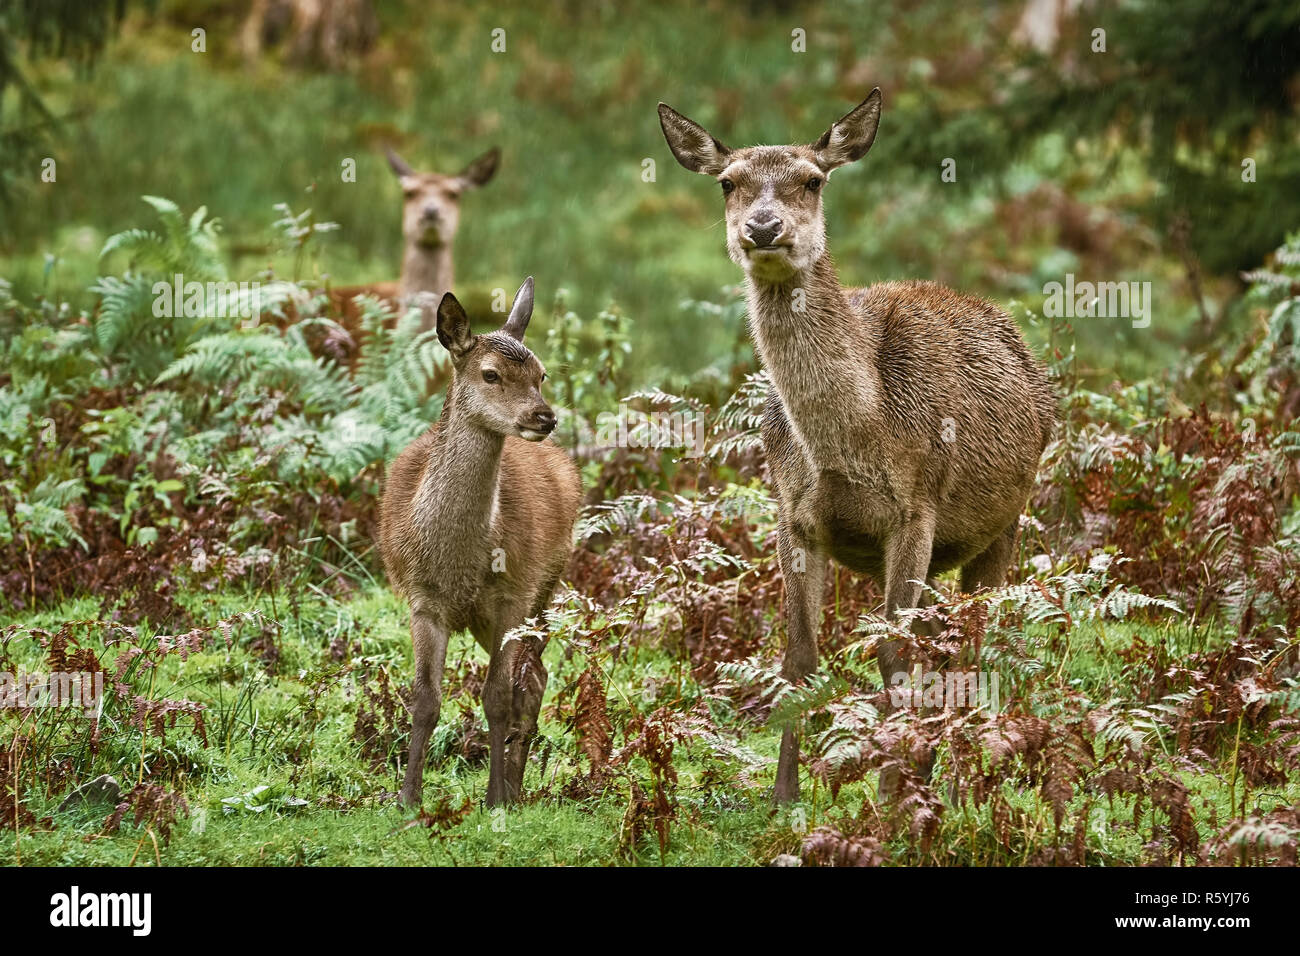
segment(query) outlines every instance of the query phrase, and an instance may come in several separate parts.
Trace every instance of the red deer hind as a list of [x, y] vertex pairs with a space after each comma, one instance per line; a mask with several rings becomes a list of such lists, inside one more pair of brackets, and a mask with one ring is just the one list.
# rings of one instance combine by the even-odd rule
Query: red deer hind
[[[883, 581], [887, 616], [917, 605], [926, 577], [960, 567], [962, 588], [969, 592], [1003, 583], [1018, 524], [1056, 420], [1057, 406], [1047, 378], [1008, 314], [990, 303], [926, 281], [890, 281], [863, 288], [842, 288], [827, 245], [822, 199], [834, 169], [862, 158], [875, 140], [882, 100], [878, 89], [810, 144], [729, 149], [702, 127], [661, 103], [661, 127], [674, 156], [686, 169], [715, 178], [723, 197], [728, 255], [745, 271], [750, 329], [772, 384], [761, 432], [778, 501], [779, 558], [786, 586], [786, 646], [782, 673], [798, 682], [817, 668], [825, 570], [829, 559]], [[778, 803], [798, 799], [798, 739], [793, 729], [783, 731], [775, 789]], [[894, 642], [879, 646], [878, 663], [887, 688], [908, 666]]]
[[[429, 293], [435, 303], [454, 286], [453, 241], [460, 224], [460, 205], [464, 194], [487, 184], [499, 167], [500, 150], [493, 148], [474, 160], [460, 172], [452, 175], [416, 171], [391, 149], [387, 151], [388, 164], [399, 179], [403, 192], [402, 226], [404, 250], [399, 281], [333, 288], [329, 295], [334, 312], [343, 318], [345, 326], [355, 332], [360, 312], [353, 299], [359, 294], [370, 294], [389, 301], [400, 309], [410, 308], [420, 293]], [[427, 322], [432, 310], [424, 310]]]

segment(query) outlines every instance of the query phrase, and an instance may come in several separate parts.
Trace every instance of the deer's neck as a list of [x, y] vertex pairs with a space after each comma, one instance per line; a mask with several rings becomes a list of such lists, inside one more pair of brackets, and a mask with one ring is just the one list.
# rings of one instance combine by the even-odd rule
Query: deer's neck
[[409, 302], [414, 295], [421, 292], [427, 292], [439, 297], [453, 288], [454, 281], [451, 243], [441, 243], [435, 246], [423, 246], [416, 244], [408, 244], [404, 255], [399, 286], [399, 296], [405, 302]]
[[876, 362], [876, 330], [867, 317], [855, 311], [841, 286], [830, 254], [825, 254], [809, 269], [777, 284], [758, 281], [751, 276], [747, 282], [749, 321], [755, 344], [806, 457], [818, 468], [850, 471], [855, 457], [863, 451], [863, 435], [878, 434], [881, 384]]
[[504, 436], [473, 424], [456, 412], [456, 385], [454, 381], [447, 398], [438, 433], [412, 507], [413, 524], [428, 562], [446, 577], [458, 578], [474, 570], [491, 550], [497, 510], [499, 472]]

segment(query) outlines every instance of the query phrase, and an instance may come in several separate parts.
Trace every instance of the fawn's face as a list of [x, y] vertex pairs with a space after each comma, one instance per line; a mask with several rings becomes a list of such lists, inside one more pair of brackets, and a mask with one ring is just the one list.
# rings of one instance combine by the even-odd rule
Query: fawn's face
[[533, 281], [530, 276], [518, 291], [510, 315], [502, 329], [478, 335], [471, 334], [467, 315], [451, 292], [444, 295], [437, 312], [437, 334], [451, 355], [455, 378], [451, 400], [455, 402], [453, 411], [482, 428], [503, 435], [515, 435], [530, 441], [542, 441], [552, 432], [556, 424], [556, 415], [540, 393], [546, 370], [522, 341], [533, 306]]
[[433, 247], [450, 244], [458, 228], [461, 198], [466, 191], [483, 185], [494, 175], [499, 161], [499, 151], [495, 148], [472, 162], [461, 173], [454, 175], [416, 172], [397, 155], [389, 150], [388, 159], [402, 186], [404, 199], [403, 234], [407, 246]]
[[832, 170], [862, 157], [871, 146], [879, 120], [881, 93], [875, 89], [864, 102], [832, 126], [812, 145], [762, 146], [730, 150], [699, 125], [661, 103], [659, 109], [662, 130], [675, 157], [686, 168], [716, 178], [724, 198], [728, 254], [755, 282], [780, 283], [810, 269], [825, 252], [826, 240], [821, 194]]

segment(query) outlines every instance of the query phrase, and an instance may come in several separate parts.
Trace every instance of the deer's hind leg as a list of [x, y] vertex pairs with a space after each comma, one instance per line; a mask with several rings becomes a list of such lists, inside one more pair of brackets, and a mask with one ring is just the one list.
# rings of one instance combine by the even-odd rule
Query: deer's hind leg
[[1017, 522], [1013, 522], [981, 552], [973, 558], [961, 569], [960, 580], [962, 591], [971, 594], [983, 588], [993, 588], [1003, 585], [1011, 560], [1018, 526]]
[[488, 722], [490, 746], [490, 767], [486, 802], [489, 807], [517, 802], [521, 793], [523, 778], [531, 745], [537, 732], [538, 718], [548, 676], [541, 659], [541, 642], [530, 636], [506, 638], [506, 633], [525, 619], [521, 611], [515, 614], [503, 614], [484, 628], [474, 630], [475, 637], [490, 650], [491, 660], [483, 693], [483, 703]]
[[400, 796], [401, 803], [408, 807], [417, 807], [422, 801], [423, 777], [429, 739], [439, 720], [442, 697], [441, 686], [450, 631], [424, 609], [418, 601], [412, 604], [411, 626], [415, 663], [415, 676], [413, 686], [412, 727], [408, 751], [408, 761]]
[[540, 617], [550, 603], [563, 572], [562, 567], [547, 575], [536, 595], [529, 613], [529, 617]]

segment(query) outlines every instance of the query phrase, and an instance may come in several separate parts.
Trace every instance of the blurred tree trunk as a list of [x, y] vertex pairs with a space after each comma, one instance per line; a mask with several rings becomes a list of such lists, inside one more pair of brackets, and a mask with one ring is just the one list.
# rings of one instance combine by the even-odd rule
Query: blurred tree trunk
[[284, 44], [289, 61], [296, 66], [339, 70], [370, 49], [378, 34], [378, 22], [370, 0], [253, 0], [240, 38], [245, 59], [255, 60], [269, 47]]
[[1027, 0], [1012, 37], [1014, 41], [1031, 47], [1041, 53], [1048, 53], [1054, 50], [1060, 35], [1061, 21], [1073, 15], [1083, 6], [1083, 0]]

